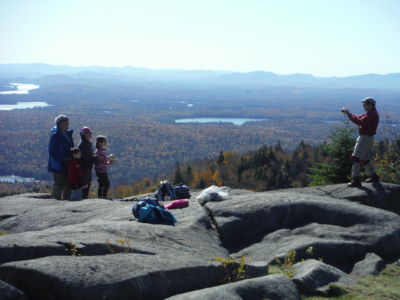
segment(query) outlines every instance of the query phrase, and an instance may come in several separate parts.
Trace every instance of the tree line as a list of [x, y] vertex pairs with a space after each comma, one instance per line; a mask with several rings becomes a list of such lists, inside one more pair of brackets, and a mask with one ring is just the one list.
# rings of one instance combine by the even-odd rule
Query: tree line
[[[184, 164], [176, 162], [174, 171], [167, 176], [154, 179], [146, 178], [129, 185], [118, 185], [113, 191], [115, 196], [122, 197], [154, 191], [160, 180], [168, 179], [173, 184], [185, 183], [192, 188], [202, 189], [214, 184], [220, 186], [225, 185], [234, 188], [242, 188], [257, 191], [265, 191], [279, 189], [343, 183], [347, 182], [350, 178], [352, 162], [350, 158], [356, 141], [354, 127], [345, 126], [336, 128], [331, 134], [328, 142], [315, 146], [308, 145], [302, 140], [293, 151], [285, 151], [279, 142], [273, 145], [264, 145], [260, 149], [242, 154], [230, 151], [220, 151], [219, 155], [211, 159], [202, 160], [194, 163]], [[400, 184], [400, 135], [393, 140], [384, 140], [375, 142], [375, 152], [374, 163], [382, 181], [391, 183]], [[364, 177], [368, 176], [363, 172]]]

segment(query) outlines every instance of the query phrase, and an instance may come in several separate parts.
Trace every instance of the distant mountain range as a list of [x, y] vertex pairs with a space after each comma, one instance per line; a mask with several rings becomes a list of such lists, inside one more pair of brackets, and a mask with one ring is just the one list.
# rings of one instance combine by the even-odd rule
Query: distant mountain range
[[52, 85], [78, 83], [83, 81], [87, 83], [99, 81], [113, 83], [157, 83], [168, 83], [198, 85], [227, 86], [242, 86], [260, 87], [283, 86], [317, 88], [344, 88], [400, 90], [400, 73], [394, 73], [382, 75], [378, 74], [368, 74], [344, 77], [318, 77], [308, 74], [299, 74], [281, 75], [266, 71], [243, 72], [203, 70], [157, 70], [127, 66], [128, 67], [103, 67], [99, 66], [85, 67], [79, 67], [59, 65], [39, 64], [0, 64], [0, 80], [26, 80], [44, 85]]

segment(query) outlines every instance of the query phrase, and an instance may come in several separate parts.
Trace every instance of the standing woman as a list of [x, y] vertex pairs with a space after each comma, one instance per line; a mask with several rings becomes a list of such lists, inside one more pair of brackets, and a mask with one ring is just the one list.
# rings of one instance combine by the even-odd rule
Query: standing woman
[[92, 171], [94, 163], [94, 154], [92, 145], [91, 141], [92, 135], [91, 128], [84, 126], [80, 131], [80, 135], [81, 139], [78, 147], [81, 152], [81, 166], [83, 173], [82, 186], [87, 186], [86, 188], [82, 188], [82, 199], [87, 199], [88, 197], [92, 179]]
[[68, 130], [69, 126], [69, 120], [67, 116], [63, 115], [60, 115], [55, 118], [55, 126], [51, 129], [49, 145], [48, 149], [49, 153], [48, 171], [53, 173], [53, 179], [52, 196], [56, 199], [69, 200], [71, 195], [71, 188], [68, 180], [67, 163], [72, 157], [71, 153], [71, 149], [74, 145], [72, 135], [74, 130]]

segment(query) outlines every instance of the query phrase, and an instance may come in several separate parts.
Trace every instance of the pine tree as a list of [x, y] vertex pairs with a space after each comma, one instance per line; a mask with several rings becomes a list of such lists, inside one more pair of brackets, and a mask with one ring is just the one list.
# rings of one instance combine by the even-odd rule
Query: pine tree
[[279, 153], [282, 152], [283, 152], [283, 148], [282, 148], [280, 140], [278, 140], [277, 144], [275, 146], [275, 151]]
[[329, 162], [316, 163], [311, 169], [312, 175], [311, 174], [312, 180], [311, 185], [321, 185], [346, 182], [349, 178], [351, 171], [352, 164], [351, 157], [356, 140], [354, 136], [354, 128], [347, 127], [337, 127], [329, 136], [331, 140], [329, 143], [322, 145], [323, 149], [331, 158]]
[[203, 178], [202, 176], [200, 179], [200, 180], [196, 186], [196, 188], [204, 188], [206, 187], [206, 183], [204, 179]]
[[299, 148], [300, 149], [304, 151], [307, 147], [303, 139], [302, 138], [298, 146]]
[[220, 166], [224, 164], [225, 160], [223, 151], [221, 150], [219, 155], [216, 161], [217, 166]]
[[189, 164], [186, 168], [186, 170], [184, 176], [184, 182], [189, 185], [190, 185], [193, 179], [193, 174], [192, 169], [190, 165]]
[[184, 179], [181, 173], [180, 168], [179, 162], [176, 162], [176, 169], [174, 175], [173, 184], [177, 184], [184, 183]]

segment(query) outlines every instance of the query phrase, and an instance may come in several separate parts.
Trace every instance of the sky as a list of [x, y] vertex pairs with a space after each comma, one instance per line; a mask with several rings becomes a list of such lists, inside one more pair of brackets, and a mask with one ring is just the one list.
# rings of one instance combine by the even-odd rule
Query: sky
[[156, 69], [223, 70], [246, 72], [262, 70], [282, 74], [305, 73], [317, 76], [347, 76], [371, 73], [383, 74], [400, 72], [400, 1], [394, 0], [196, 0], [0, 0], [0, 63], [44, 63], [60, 65], [87, 66], [132, 66]]

